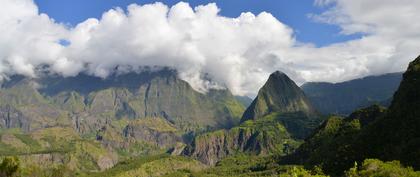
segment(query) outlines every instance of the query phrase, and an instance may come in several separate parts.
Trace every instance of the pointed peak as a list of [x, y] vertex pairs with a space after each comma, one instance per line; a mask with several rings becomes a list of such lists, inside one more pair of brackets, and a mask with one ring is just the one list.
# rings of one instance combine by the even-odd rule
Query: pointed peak
[[272, 77], [282, 77], [287, 76], [285, 73], [278, 70], [274, 72], [269, 76]]
[[317, 116], [317, 111], [313, 108], [311, 104], [301, 89], [297, 86], [295, 82], [289, 78], [286, 74], [280, 71], [275, 71], [277, 72], [272, 73], [267, 81], [264, 85], [259, 91], [257, 96], [252, 103], [245, 112], [242, 118], [242, 122], [251, 119], [256, 119], [261, 118], [269, 114], [274, 112], [283, 113], [296, 113], [300, 112], [310, 116], [314, 115]]
[[279, 80], [288, 81], [292, 81], [284, 72], [278, 71], [273, 72], [272, 75], [271, 73], [267, 82], [278, 82]]

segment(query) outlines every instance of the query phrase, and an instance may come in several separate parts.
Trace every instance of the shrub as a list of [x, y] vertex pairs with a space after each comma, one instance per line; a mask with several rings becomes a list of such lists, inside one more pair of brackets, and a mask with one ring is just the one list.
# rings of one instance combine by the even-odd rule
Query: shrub
[[15, 175], [19, 170], [19, 163], [20, 165], [18, 158], [14, 157], [5, 157], [0, 165], [0, 176], [11, 177]]

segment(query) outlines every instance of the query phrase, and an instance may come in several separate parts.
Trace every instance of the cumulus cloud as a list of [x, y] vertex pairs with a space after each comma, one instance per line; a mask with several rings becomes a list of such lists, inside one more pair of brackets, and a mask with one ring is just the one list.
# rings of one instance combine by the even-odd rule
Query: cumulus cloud
[[[419, 45], [420, 47], [420, 24], [415, 22], [420, 19], [420, 15], [417, 11], [417, 7], [420, 7], [420, 1], [412, 0], [403, 0], [399, 1], [389, 0], [354, 0], [350, 1], [344, 0], [316, 0], [315, 5], [327, 7], [327, 10], [321, 14], [312, 14], [311, 17], [316, 21], [333, 25], [337, 25], [342, 29], [341, 34], [362, 34], [363, 38], [341, 43], [340, 43], [317, 49], [317, 51], [322, 51], [331, 54], [337, 58], [338, 68], [343, 71], [335, 78], [322, 77], [309, 79], [312, 80], [323, 80], [338, 81], [371, 74], [379, 74], [387, 72], [401, 71], [405, 69], [409, 61], [410, 61], [420, 54]], [[322, 58], [328, 58], [324, 54]]]
[[[182, 2], [170, 7], [160, 3], [141, 5], [132, 4], [125, 10], [117, 8], [105, 12], [100, 19], [91, 18], [73, 27], [67, 27], [53, 20], [45, 14], [40, 14], [33, 0], [0, 0], [1, 6], [0, 14], [0, 73], [3, 77], [12, 74], [22, 74], [36, 78], [35, 69], [41, 65], [49, 65], [51, 71], [66, 76], [74, 76], [82, 72], [105, 78], [118, 68], [140, 68], [144, 66], [165, 66], [177, 69], [181, 78], [187, 81], [197, 90], [204, 91], [209, 88], [228, 87], [233, 93], [241, 95], [254, 95], [263, 84], [270, 73], [276, 70], [282, 70], [299, 83], [307, 81], [341, 81], [362, 76], [402, 70], [417, 53], [416, 48], [420, 37], [418, 25], [410, 24], [416, 19], [420, 19], [409, 6], [415, 2], [406, 0], [395, 11], [393, 1], [374, 0], [381, 6], [375, 6], [362, 0], [349, 1], [333, 0], [316, 0], [315, 5], [329, 7], [324, 13], [310, 15], [313, 19], [319, 22], [339, 25], [342, 29], [342, 34], [363, 33], [363, 38], [319, 48], [311, 44], [306, 44], [295, 40], [293, 30], [268, 13], [264, 12], [256, 15], [248, 12], [242, 13], [238, 18], [230, 18], [219, 15], [219, 10], [215, 3], [194, 7]], [[358, 3], [371, 7], [357, 9]], [[403, 15], [403, 18], [397, 17], [386, 17], [395, 14]], [[68, 45], [59, 45], [62, 40], [68, 41]], [[210, 77], [213, 82], [203, 79], [203, 77]]]

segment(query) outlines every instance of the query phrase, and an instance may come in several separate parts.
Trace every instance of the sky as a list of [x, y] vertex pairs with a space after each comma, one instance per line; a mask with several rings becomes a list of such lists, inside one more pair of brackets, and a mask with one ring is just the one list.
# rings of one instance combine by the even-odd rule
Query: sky
[[162, 67], [171, 67], [177, 70], [180, 78], [188, 82], [195, 89], [202, 92], [212, 89], [228, 88], [236, 95], [255, 95], [271, 73], [277, 70], [283, 71], [299, 84], [311, 81], [339, 82], [371, 75], [376, 75], [405, 70], [409, 62], [419, 55], [420, 37], [420, 23], [412, 23], [420, 19], [417, 9], [420, 5], [419, 0], [298, 0], [241, 0], [217, 1], [200, 0], [179, 2], [181, 1], [97, 0], [0, 0], [0, 78], [5, 79], [14, 74], [21, 74], [30, 77], [37, 77], [37, 72], [46, 66], [53, 73], [68, 77], [74, 76], [82, 72], [104, 78], [114, 73], [134, 72], [141, 71], [144, 65], [158, 69]]
[[[186, 1], [192, 6], [204, 5], [215, 2], [220, 9], [220, 15], [233, 18], [237, 17], [243, 12], [251, 12], [255, 15], [265, 11], [270, 13], [279, 20], [294, 29], [297, 40], [304, 42], [312, 43], [318, 46], [323, 46], [334, 43], [362, 37], [358, 34], [348, 35], [339, 35], [340, 29], [337, 25], [331, 25], [324, 23], [318, 23], [308, 18], [308, 15], [322, 12], [325, 8], [319, 6], [315, 6], [313, 0], [237, 0], [219, 0], [215, 1], [209, 0], [196, 0], [192, 1]], [[47, 14], [58, 22], [73, 26], [89, 18], [100, 18], [102, 13], [112, 8], [119, 7], [126, 9], [127, 6], [133, 3], [141, 4], [145, 4], [157, 2], [162, 2], [169, 6], [174, 5], [180, 1], [172, 0], [168, 1], [140, 0], [79, 0], [60, 0], [56, 1], [46, 0], [35, 0], [40, 12]]]

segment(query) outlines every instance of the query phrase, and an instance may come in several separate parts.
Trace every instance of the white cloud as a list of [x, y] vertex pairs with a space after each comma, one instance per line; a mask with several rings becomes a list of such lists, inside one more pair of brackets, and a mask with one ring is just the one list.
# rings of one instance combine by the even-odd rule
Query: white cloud
[[319, 50], [323, 50], [331, 54], [337, 54], [336, 59], [346, 63], [339, 64], [337, 68], [342, 68], [345, 74], [335, 78], [321, 77], [314, 80], [323, 80], [338, 81], [371, 74], [379, 74], [387, 72], [400, 71], [404, 70], [409, 62], [420, 54], [419, 48], [420, 44], [420, 23], [416, 23], [417, 19], [420, 19], [420, 13], [417, 13], [417, 8], [420, 7], [420, 1], [414, 0], [402, 0], [398, 1], [392, 0], [354, 0], [350, 1], [344, 0], [317, 0], [314, 4], [329, 6], [328, 10], [321, 14], [317, 15], [310, 15], [317, 21], [337, 25], [342, 29], [341, 34], [363, 34], [362, 38], [321, 48]]
[[[130, 5], [126, 11], [119, 8], [109, 10], [99, 19], [88, 19], [71, 29], [55, 22], [45, 14], [39, 14], [37, 7], [31, 0], [0, 0], [0, 67], [0, 74], [3, 76], [17, 73], [35, 77], [34, 67], [46, 64], [51, 66], [51, 70], [66, 76], [73, 76], [82, 71], [101, 77], [106, 77], [117, 66], [135, 68], [143, 66], [168, 66], [178, 69], [181, 78], [187, 81], [197, 90], [204, 90], [210, 87], [221, 87], [201, 79], [203, 73], [207, 73], [215, 81], [228, 87], [236, 94], [254, 95], [265, 81], [270, 73], [276, 70], [282, 70], [299, 83], [307, 81], [341, 81], [367, 75], [403, 70], [409, 61], [417, 54], [420, 38], [419, 24], [414, 23], [419, 17], [411, 6], [419, 8], [419, 2], [404, 0], [396, 4], [391, 0], [374, 0], [377, 4], [361, 0], [350, 1], [340, 0], [316, 0], [315, 5], [328, 7], [327, 12], [311, 16], [318, 21], [341, 26], [343, 34], [364, 33], [363, 38], [319, 48], [309, 44], [304, 44], [294, 39], [293, 30], [266, 12], [255, 15], [247, 12], [234, 19], [218, 15], [219, 9], [214, 3], [193, 8], [186, 3], [181, 2], [171, 7], [158, 3], [143, 5]], [[63, 38], [71, 43], [67, 46], [63, 46], [58, 43]]]

